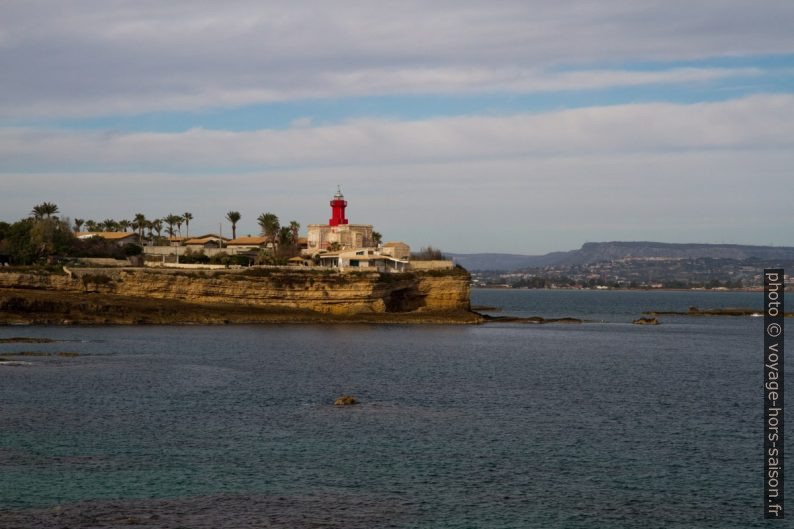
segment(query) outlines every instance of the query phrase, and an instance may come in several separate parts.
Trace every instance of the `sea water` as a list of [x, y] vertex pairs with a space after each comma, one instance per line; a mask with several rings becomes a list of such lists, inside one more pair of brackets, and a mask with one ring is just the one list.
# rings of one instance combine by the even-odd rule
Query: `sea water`
[[[204, 527], [485, 528], [784, 527], [762, 519], [762, 318], [662, 316], [660, 326], [631, 325], [643, 310], [686, 310], [690, 307], [761, 307], [761, 293], [662, 292], [472, 291], [473, 304], [503, 307], [501, 314], [578, 317], [587, 323], [542, 325], [495, 323], [473, 326], [371, 325], [0, 327], [0, 338], [26, 336], [58, 339], [54, 344], [0, 344], [0, 357], [25, 350], [53, 355], [17, 357], [29, 364], [0, 367], [0, 527]], [[333, 407], [335, 396], [355, 394], [361, 405]], [[58, 351], [78, 353], [76, 357], [57, 356]]]

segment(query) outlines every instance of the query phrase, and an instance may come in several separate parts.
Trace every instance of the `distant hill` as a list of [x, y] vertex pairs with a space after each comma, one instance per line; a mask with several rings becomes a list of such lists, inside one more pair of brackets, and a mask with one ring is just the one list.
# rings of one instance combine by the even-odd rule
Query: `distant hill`
[[571, 252], [554, 252], [546, 255], [536, 256], [513, 254], [492, 253], [462, 254], [449, 253], [445, 252], [445, 255], [452, 258], [455, 262], [468, 270], [475, 271], [489, 270], [490, 271], [507, 271], [525, 268], [545, 266], [552, 264], [560, 260], [562, 256], [566, 255]]
[[471, 271], [510, 271], [520, 269], [562, 265], [566, 266], [587, 264], [602, 261], [611, 261], [629, 258], [658, 258], [662, 257], [687, 259], [708, 258], [745, 260], [749, 259], [770, 260], [794, 260], [794, 247], [740, 245], [730, 244], [683, 244], [642, 241], [626, 242], [614, 241], [585, 243], [580, 249], [536, 256], [513, 254], [485, 253], [477, 254], [448, 254], [455, 262]]

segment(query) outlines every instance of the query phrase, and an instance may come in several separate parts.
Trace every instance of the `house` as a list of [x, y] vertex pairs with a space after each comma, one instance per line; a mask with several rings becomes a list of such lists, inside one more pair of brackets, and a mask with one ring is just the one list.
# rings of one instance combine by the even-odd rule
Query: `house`
[[194, 250], [209, 249], [222, 248], [229, 240], [229, 239], [213, 234], [208, 234], [198, 237], [185, 240], [184, 243], [188, 248]]
[[383, 245], [381, 251], [382, 255], [388, 255], [395, 258], [403, 260], [408, 260], [410, 257], [410, 247], [406, 243], [400, 242], [388, 242]]
[[89, 239], [94, 237], [98, 237], [118, 245], [123, 246], [127, 244], [139, 244], [138, 234], [127, 232], [78, 232], [74, 235], [79, 239], [84, 240]]
[[388, 255], [384, 255], [371, 248], [366, 248], [349, 251], [322, 253], [318, 255], [321, 265], [326, 267], [337, 268], [341, 271], [344, 270], [354, 270], [388, 272], [392, 271], [399, 272], [407, 270], [409, 263], [407, 260], [398, 259]]
[[257, 252], [267, 247], [269, 242], [268, 238], [264, 236], [249, 236], [245, 237], [239, 237], [226, 242], [226, 246], [234, 253], [242, 253], [254, 251]]

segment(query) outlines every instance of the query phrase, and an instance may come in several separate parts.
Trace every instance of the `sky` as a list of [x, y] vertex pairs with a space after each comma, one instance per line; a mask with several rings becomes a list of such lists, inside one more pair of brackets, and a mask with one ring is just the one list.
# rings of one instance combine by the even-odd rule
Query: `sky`
[[17, 221], [43, 200], [58, 204], [62, 216], [98, 220], [192, 213], [191, 234], [232, 231], [223, 218], [230, 209], [242, 213], [237, 235], [257, 234], [256, 216], [273, 211], [283, 222], [326, 223], [330, 215], [329, 201], [340, 184], [346, 197], [350, 222], [373, 224], [386, 240], [403, 240], [415, 248], [430, 245], [455, 253], [496, 252], [535, 254], [576, 248], [589, 241], [640, 240], [794, 246], [794, 2], [730, 0], [556, 0], [290, 1], [6, 0], [0, 4], [0, 220]]

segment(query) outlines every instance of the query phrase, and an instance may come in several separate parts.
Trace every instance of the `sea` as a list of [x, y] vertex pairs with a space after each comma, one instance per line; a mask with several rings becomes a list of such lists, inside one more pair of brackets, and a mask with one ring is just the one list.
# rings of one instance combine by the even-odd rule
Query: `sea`
[[[0, 327], [0, 338], [25, 337], [51, 338], [55, 343], [0, 343], [0, 378], [0, 528], [367, 528], [715, 528], [794, 527], [789, 521], [763, 520], [762, 343], [763, 318], [662, 316], [657, 327], [631, 324], [644, 311], [686, 311], [690, 308], [761, 307], [763, 293], [727, 292], [472, 290], [472, 304], [491, 307], [492, 315], [571, 317], [585, 320], [580, 324], [487, 323], [480, 325], [301, 325]], [[355, 395], [358, 406], [333, 406], [335, 397]]]

